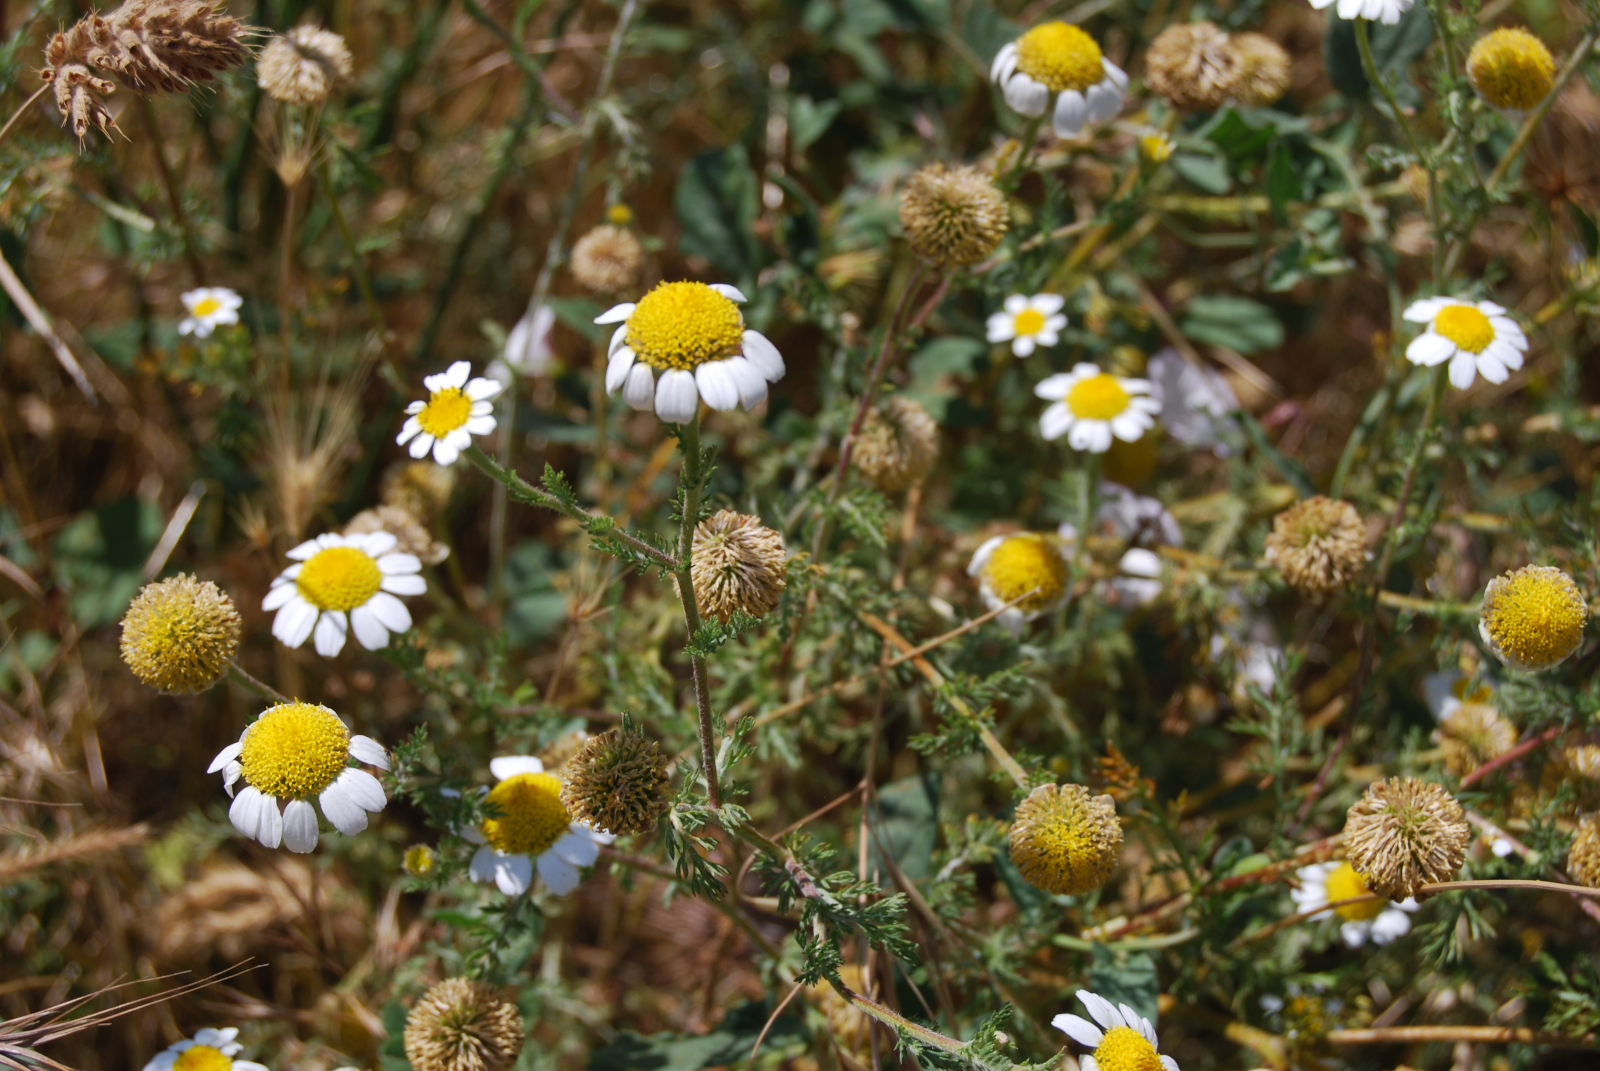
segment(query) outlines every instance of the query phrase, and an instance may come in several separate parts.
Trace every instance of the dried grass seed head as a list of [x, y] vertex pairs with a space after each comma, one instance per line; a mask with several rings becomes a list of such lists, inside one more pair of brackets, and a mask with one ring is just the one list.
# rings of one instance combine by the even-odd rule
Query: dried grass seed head
[[1275, 40], [1259, 33], [1247, 32], [1233, 36], [1231, 44], [1237, 60], [1237, 77], [1232, 90], [1232, 99], [1242, 105], [1260, 107], [1269, 105], [1280, 99], [1288, 89], [1290, 82], [1290, 56]]
[[907, 182], [901, 194], [899, 214], [907, 241], [920, 257], [941, 268], [950, 269], [976, 265], [992, 254], [1009, 227], [1009, 210], [1004, 194], [996, 187], [987, 173], [972, 166], [949, 168], [942, 164], [932, 164], [916, 172]]
[[353, 75], [352, 57], [343, 37], [331, 31], [310, 25], [301, 25], [278, 37], [272, 38], [262, 51], [257, 66], [258, 83], [268, 95], [279, 102], [301, 106], [320, 106], [334, 93], [348, 85]]
[[1434, 737], [1441, 749], [1447, 769], [1457, 776], [1464, 776], [1485, 763], [1503, 754], [1516, 744], [1518, 735], [1516, 727], [1493, 707], [1482, 703], [1464, 702], [1442, 718]]
[[198, 693], [211, 687], [224, 676], [240, 640], [240, 617], [231, 599], [216, 584], [185, 574], [146, 585], [131, 603], [122, 620], [121, 654], [124, 660], [141, 682], [166, 694]]
[[571, 270], [578, 283], [595, 294], [610, 295], [632, 288], [637, 281], [642, 266], [643, 248], [637, 236], [628, 228], [606, 224], [595, 227], [581, 237], [573, 246], [570, 263]]
[[1551, 669], [1573, 654], [1581, 645], [1587, 621], [1587, 602], [1571, 578], [1555, 567], [1529, 565], [1492, 579], [1486, 588], [1480, 612], [1479, 632], [1486, 645], [1506, 666], [1529, 673]]
[[870, 410], [853, 450], [853, 458], [858, 469], [876, 488], [886, 494], [895, 494], [926, 478], [937, 460], [939, 445], [939, 426], [921, 405], [907, 397], [896, 395], [881, 407]]
[[417, 1071], [505, 1071], [514, 1064], [524, 1045], [525, 1026], [519, 1010], [488, 985], [465, 978], [450, 978], [435, 985], [420, 998], [408, 1016], [404, 1032], [404, 1048], [407, 1059]]
[[1018, 805], [1008, 837], [1011, 858], [1028, 883], [1053, 894], [1078, 895], [1100, 887], [1116, 869], [1124, 836], [1110, 795], [1091, 796], [1085, 786], [1046, 784], [1035, 789]]
[[425, 565], [438, 565], [448, 558], [450, 551], [448, 546], [434, 539], [427, 527], [412, 512], [397, 506], [384, 504], [358, 513], [345, 525], [344, 535], [362, 535], [377, 532], [387, 532], [397, 538], [397, 551], [414, 555]]
[[629, 728], [616, 728], [588, 739], [566, 765], [566, 782], [561, 791], [561, 799], [574, 819], [587, 821], [596, 828], [617, 835], [637, 835], [653, 831], [670, 804], [669, 759], [656, 742]]
[[1373, 891], [1396, 901], [1416, 896], [1424, 885], [1452, 880], [1463, 862], [1472, 834], [1461, 806], [1441, 785], [1411, 777], [1397, 777], [1374, 783], [1349, 810], [1343, 836], [1348, 860]]
[[1600, 813], [1592, 813], [1582, 817], [1579, 821], [1568, 853], [1567, 872], [1573, 880], [1582, 885], [1593, 888], [1600, 888]]
[[695, 596], [701, 611], [726, 623], [735, 611], [761, 617], [775, 608], [786, 585], [786, 553], [781, 534], [762, 525], [759, 518], [724, 509], [697, 525], [693, 536], [691, 572]]
[[1181, 111], [1210, 111], [1221, 107], [1231, 96], [1239, 74], [1240, 57], [1226, 33], [1210, 21], [1168, 25], [1152, 40], [1146, 53], [1146, 80], [1151, 89]]
[[1303, 593], [1316, 595], [1346, 588], [1357, 578], [1366, 560], [1365, 529], [1359, 513], [1349, 503], [1317, 495], [1295, 504], [1275, 517], [1272, 530], [1266, 540], [1266, 559], [1276, 566], [1287, 582]]
[[404, 509], [423, 522], [429, 522], [447, 509], [455, 484], [455, 469], [428, 461], [406, 461], [390, 467], [383, 477], [380, 490], [380, 498], [383, 503]]

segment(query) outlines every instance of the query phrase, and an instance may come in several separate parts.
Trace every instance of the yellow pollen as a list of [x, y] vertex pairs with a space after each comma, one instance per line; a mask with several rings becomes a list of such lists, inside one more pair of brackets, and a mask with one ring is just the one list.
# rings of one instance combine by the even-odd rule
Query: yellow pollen
[[1065, 589], [1067, 578], [1067, 565], [1059, 550], [1044, 537], [1029, 533], [1007, 537], [994, 551], [982, 571], [992, 593], [1001, 600], [1008, 602], [1037, 588], [1037, 592], [1018, 604], [1018, 608], [1030, 612], [1041, 610], [1058, 599]]
[[503, 780], [488, 793], [485, 801], [498, 807], [499, 817], [486, 819], [480, 830], [490, 845], [504, 853], [537, 856], [549, 850], [568, 829], [571, 817], [560, 797], [562, 784], [559, 778], [547, 773], [524, 773]]
[[1017, 335], [1022, 336], [1032, 335], [1040, 331], [1045, 326], [1046, 318], [1041, 312], [1029, 307], [1014, 317], [1014, 329]]
[[348, 765], [349, 731], [337, 715], [325, 707], [297, 702], [273, 707], [264, 712], [246, 731], [239, 760], [245, 781], [262, 793], [279, 798], [304, 798], [321, 794]]
[[1495, 338], [1494, 329], [1487, 316], [1476, 308], [1468, 305], [1452, 305], [1444, 308], [1435, 316], [1433, 324], [1434, 330], [1454, 343], [1462, 349], [1475, 354], [1483, 352]]
[[1101, 373], [1080, 381], [1071, 388], [1065, 399], [1065, 404], [1075, 418], [1087, 420], [1110, 420], [1127, 410], [1132, 398], [1116, 377], [1107, 373]]
[[1079, 27], [1058, 21], [1038, 25], [1017, 39], [1018, 70], [1053, 92], [1068, 90], [1084, 91], [1104, 80], [1106, 76], [1099, 44]]
[[703, 283], [685, 281], [660, 284], [641, 299], [627, 319], [627, 344], [644, 363], [660, 370], [675, 369], [691, 371], [701, 364], [734, 355], [742, 340], [744, 321], [736, 303]]
[[195, 304], [192, 310], [193, 315], [197, 317], [206, 317], [217, 311], [221, 307], [221, 303], [216, 298], [208, 296], [202, 299]]
[[[1327, 900], [1333, 902], [1367, 894], [1371, 892], [1363, 878], [1348, 862], [1344, 862], [1328, 876], [1325, 885]], [[1342, 918], [1353, 921], [1370, 921], [1382, 913], [1386, 906], [1386, 902], [1382, 899], [1345, 905], [1334, 909], [1335, 913]]]
[[173, 1071], [229, 1071], [233, 1065], [233, 1060], [214, 1047], [207, 1045], [194, 1045], [180, 1054], [173, 1065]]
[[352, 547], [332, 547], [320, 551], [303, 564], [295, 583], [301, 595], [314, 606], [321, 610], [347, 611], [364, 604], [381, 588], [382, 575], [374, 559], [364, 552]]
[[1566, 573], [1552, 567], [1529, 566], [1491, 581], [1480, 614], [1481, 631], [1498, 656], [1512, 661], [1520, 668], [1536, 670], [1548, 668], [1570, 655], [1581, 642], [1587, 619], [1587, 607], [1583, 597]]
[[1476, 43], [1469, 54], [1467, 72], [1476, 89], [1490, 104], [1498, 108], [1521, 111], [1534, 108], [1552, 89], [1555, 64], [1551, 53], [1539, 38], [1521, 28], [1501, 28], [1487, 35]]
[[1093, 1054], [1096, 1064], [1104, 1071], [1163, 1071], [1163, 1066], [1154, 1047], [1140, 1032], [1130, 1027], [1120, 1026], [1105, 1031], [1102, 1041]]
[[459, 388], [447, 388], [432, 393], [429, 401], [417, 415], [416, 419], [424, 432], [436, 438], [441, 438], [464, 425], [471, 415], [472, 400]]

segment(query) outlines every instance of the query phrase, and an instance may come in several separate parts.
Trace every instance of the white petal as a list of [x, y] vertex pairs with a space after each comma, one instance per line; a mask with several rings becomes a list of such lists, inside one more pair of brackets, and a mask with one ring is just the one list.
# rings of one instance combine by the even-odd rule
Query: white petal
[[1070, 373], [1059, 373], [1048, 376], [1035, 385], [1034, 392], [1037, 397], [1049, 400], [1062, 400], [1081, 378], [1075, 371]]
[[636, 303], [623, 303], [615, 306], [595, 318], [594, 323], [599, 324], [615, 323], [626, 320], [632, 314], [636, 307]]
[[977, 548], [970, 561], [967, 571], [969, 576], [976, 576], [988, 562], [997, 548], [1003, 543], [1006, 537], [1002, 536], [994, 536], [987, 540]]
[[1128, 75], [1120, 68], [1108, 60], [1102, 57], [1102, 64], [1105, 75], [1120, 92], [1125, 92], [1129, 83]]
[[435, 440], [433, 452], [435, 462], [444, 466], [452, 465], [459, 457], [461, 447], [454, 445], [447, 439]]
[[729, 284], [717, 283], [709, 284], [711, 289], [723, 296], [736, 303], [745, 303], [748, 299], [738, 288]]
[[1036, 118], [1043, 115], [1048, 105], [1049, 97], [1048, 87], [1017, 71], [1003, 84], [1003, 95], [1006, 102], [1014, 111], [1029, 118]]
[[1123, 1002], [1117, 1006], [1128, 1026], [1140, 1033], [1148, 1041], [1153, 1045], [1157, 1044], [1157, 1039], [1153, 1027], [1140, 1015]]
[[471, 367], [468, 361], [457, 361], [452, 363], [443, 376], [443, 381], [447, 387], [459, 389], [464, 387], [470, 375]]
[[1437, 365], [1451, 358], [1457, 350], [1456, 344], [1447, 338], [1436, 333], [1431, 328], [1407, 345], [1406, 358], [1414, 364], [1430, 367]]
[[393, 632], [404, 632], [412, 627], [412, 618], [406, 606], [394, 595], [381, 591], [372, 596], [365, 606], [357, 609], [364, 610], [386, 629]]
[[344, 611], [324, 611], [318, 617], [314, 634], [315, 648], [320, 655], [330, 658], [338, 655], [345, 644], [348, 630], [348, 620]]
[[576, 888], [582, 878], [579, 869], [551, 852], [547, 852], [539, 857], [538, 864], [539, 875], [551, 892], [557, 895], [566, 895]]
[[348, 747], [350, 756], [360, 762], [386, 770], [390, 768], [387, 752], [379, 743], [372, 738], [361, 734], [355, 734], [350, 739]]
[[1008, 295], [1003, 304], [1004, 310], [1013, 318], [1031, 307], [1031, 299], [1021, 294]]
[[1022, 335], [1015, 339], [1012, 346], [1014, 354], [1020, 357], [1030, 356], [1036, 348], [1036, 339], [1030, 335]]
[[[1341, 925], [1340, 930], [1341, 936], [1346, 945], [1352, 949], [1360, 947], [1365, 944], [1370, 931], [1370, 924], [1364, 921], [1347, 921]], [[1341, 0], [1342, 5], [1346, 0]]]
[[[422, 425], [413, 415], [405, 421], [400, 432], [395, 441], [399, 445], [403, 445], [422, 431]], [[413, 403], [420, 406], [424, 403]]]
[[736, 356], [723, 362], [732, 376], [737, 387], [740, 404], [748, 411], [767, 398], [768, 390], [767, 380], [748, 359], [742, 356]]
[[607, 394], [613, 395], [621, 388], [627, 377], [628, 371], [632, 368], [635, 361], [634, 352], [625, 346], [613, 353], [608, 360], [605, 378], [605, 387]]
[[247, 786], [234, 798], [228, 813], [230, 821], [238, 833], [254, 839], [260, 822], [258, 812], [264, 797], [254, 786]]
[[222, 769], [230, 762], [237, 758], [242, 750], [242, 741], [238, 741], [227, 746], [219, 752], [207, 769], [207, 774], [215, 773]]
[[380, 650], [388, 646], [389, 632], [368, 603], [352, 609], [349, 613], [350, 626], [361, 646], [368, 650]]
[[1448, 373], [1450, 382], [1459, 389], [1464, 390], [1470, 388], [1476, 375], [1477, 368], [1475, 356], [1467, 351], [1460, 351], [1451, 360]]
[[1052, 1019], [1051, 1025], [1065, 1033], [1074, 1040], [1092, 1050], [1098, 1047], [1104, 1039], [1103, 1031], [1083, 1018], [1074, 1014], [1059, 1014]]
[[275, 582], [275, 586], [270, 589], [268, 594], [263, 600], [261, 609], [268, 612], [277, 610], [298, 596], [298, 589], [292, 582], [280, 583]]
[[694, 376], [699, 395], [712, 410], [727, 411], [736, 408], [739, 403], [739, 389], [724, 360], [703, 363], [695, 369]]
[[356, 768], [346, 768], [339, 776], [334, 784], [339, 785], [353, 803], [366, 811], [375, 813], [382, 810], [388, 802], [381, 784], [378, 779], [366, 771]]
[[497, 780], [504, 780], [520, 774], [537, 774], [545, 772], [542, 761], [534, 756], [502, 756], [491, 760], [489, 764], [491, 772]]
[[1046, 407], [1040, 418], [1040, 429], [1042, 437], [1048, 441], [1053, 441], [1069, 431], [1075, 423], [1075, 419], [1063, 403], [1058, 402]]
[[1075, 90], [1065, 90], [1058, 96], [1053, 121], [1054, 132], [1060, 137], [1068, 137], [1081, 132], [1088, 114], [1088, 105], [1083, 95]]
[[991, 343], [998, 343], [1011, 340], [1016, 335], [1015, 324], [1015, 317], [1007, 312], [999, 312], [989, 316], [986, 322], [986, 340]]
[[1165, 1071], [1180, 1071], [1179, 1065], [1174, 1058], [1164, 1055], [1159, 1055], [1158, 1058]]
[[397, 538], [391, 533], [384, 531], [375, 531], [364, 535], [352, 536], [347, 539], [347, 544], [365, 552], [368, 556], [376, 560], [394, 548], [398, 542]]
[[415, 555], [407, 553], [386, 553], [376, 557], [376, 564], [380, 572], [386, 576], [413, 574], [420, 572], [421, 568], [421, 561]]
[[599, 846], [590, 837], [569, 832], [561, 836], [549, 850], [567, 862], [580, 867], [592, 866], [597, 860], [599, 855]]
[[299, 648], [310, 635], [316, 623], [318, 615], [316, 608], [298, 596], [282, 607], [276, 615], [272, 628], [272, 634], [286, 646], [292, 648]]
[[[991, 64], [990, 77], [992, 81], [998, 82], [1003, 80], [1004, 76], [1014, 69], [1016, 60], [1017, 48], [1014, 42], [1009, 42], [998, 51]], [[1008, 71], [1008, 62], [1010, 66]]]
[[[1065, 306], [1065, 297], [1052, 293], [1042, 293], [1032, 297], [1031, 304], [1033, 308], [1049, 317], [1059, 312]], [[1065, 326], [1065, 320], [1063, 319], [1061, 326]]]
[[315, 808], [308, 801], [296, 799], [288, 802], [283, 815], [282, 836], [284, 846], [291, 851], [303, 854], [313, 851], [318, 843], [318, 826]]
[[1095, 1022], [1105, 1029], [1128, 1025], [1111, 1003], [1098, 995], [1086, 990], [1081, 989], [1076, 991], [1076, 995], [1085, 1006]]
[[420, 459], [426, 456], [435, 443], [435, 439], [431, 434], [423, 433], [413, 439], [407, 449], [410, 456], [414, 459]]
[[495, 859], [494, 876], [497, 887], [506, 895], [518, 895], [526, 892], [532, 883], [533, 867], [532, 862], [526, 854], [509, 855], [497, 854]]
[[231, 799], [234, 795], [234, 786], [242, 775], [242, 764], [236, 761], [227, 764], [223, 770], [225, 790]]
[[286, 556], [292, 560], [302, 561], [310, 558], [323, 549], [327, 549], [331, 546], [343, 546], [342, 540], [332, 543], [326, 542], [326, 537], [319, 537], [302, 543], [287, 552]]
[[469, 875], [474, 881], [485, 882], [494, 879], [496, 851], [484, 845], [473, 856], [469, 866]]
[[1122, 105], [1122, 93], [1108, 82], [1102, 82], [1089, 88], [1086, 97], [1088, 119], [1093, 122], [1105, 122], [1115, 117]]
[[504, 385], [493, 380], [480, 377], [473, 379], [467, 383], [464, 392], [469, 399], [476, 403], [485, 401], [493, 398], [502, 392]]
[[617, 353], [618, 349], [622, 347], [627, 337], [627, 327], [625, 323], [617, 327], [612, 336], [608, 346], [608, 357], [613, 356]]
[[694, 374], [684, 370], [670, 369], [662, 373], [656, 387], [655, 413], [665, 423], [684, 424], [693, 420], [698, 412], [699, 397]]
[[423, 594], [426, 590], [426, 582], [423, 577], [416, 575], [384, 576], [379, 590], [397, 595], [413, 596]]
[[1092, 1054], [1087, 1054], [1079, 1058], [1079, 1063], [1080, 1071], [1099, 1071], [1098, 1064]]
[[368, 823], [367, 812], [357, 805], [338, 779], [337, 780], [320, 794], [319, 801], [323, 813], [334, 827], [342, 834], [352, 836], [366, 829]]
[[742, 336], [742, 353], [769, 382], [775, 382], [783, 378], [786, 370], [782, 355], [775, 345], [762, 334], [753, 330], [745, 330]]
[[623, 388], [623, 398], [631, 408], [641, 411], [650, 410], [653, 406], [653, 401], [655, 382], [652, 368], [641, 362], [635, 364], [630, 371]]
[[1430, 323], [1442, 309], [1458, 302], [1454, 299], [1443, 297], [1434, 297], [1413, 302], [1403, 313], [1403, 318], [1409, 322], [1424, 323]]

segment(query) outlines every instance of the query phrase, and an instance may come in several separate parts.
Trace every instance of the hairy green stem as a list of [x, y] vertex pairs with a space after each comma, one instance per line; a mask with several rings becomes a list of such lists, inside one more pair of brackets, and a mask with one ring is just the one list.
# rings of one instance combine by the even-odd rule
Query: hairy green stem
[[263, 698], [281, 704], [293, 703], [291, 699], [244, 670], [236, 661], [230, 660], [228, 664], [228, 675], [245, 688]]
[[[679, 443], [683, 461], [680, 483], [682, 498], [675, 573], [687, 631], [686, 644], [692, 644], [702, 622], [693, 585], [692, 568], [692, 539], [698, 521], [702, 487], [704, 482], [697, 416], [680, 427]], [[703, 771], [709, 803], [714, 810], [721, 806], [717, 764], [718, 737], [710, 705], [710, 686], [704, 659], [690, 652]]]

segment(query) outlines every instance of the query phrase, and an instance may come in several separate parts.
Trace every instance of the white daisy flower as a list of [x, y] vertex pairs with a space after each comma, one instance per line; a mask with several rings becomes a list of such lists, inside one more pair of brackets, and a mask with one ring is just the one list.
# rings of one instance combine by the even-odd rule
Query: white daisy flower
[[[1360, 18], [1381, 22], [1386, 25], [1394, 25], [1398, 23], [1401, 16], [1413, 6], [1414, 0], [1337, 0], [1336, 12], [1338, 17], [1348, 20]], [[1322, 10], [1334, 4], [1336, 0], [1309, 0], [1315, 9]]]
[[1068, 323], [1067, 317], [1060, 312], [1066, 301], [1060, 295], [1045, 293], [1030, 297], [1018, 294], [1011, 295], [1005, 300], [1004, 311], [993, 314], [987, 319], [987, 339], [991, 344], [1011, 341], [1013, 353], [1021, 358], [1032, 354], [1037, 346], [1054, 346], [1060, 341], [1060, 332]]
[[619, 393], [634, 410], [653, 409], [663, 422], [681, 424], [695, 419], [701, 399], [714, 410], [729, 411], [742, 404], [747, 411], [766, 398], [769, 384], [785, 376], [784, 358], [763, 334], [746, 328], [738, 305], [748, 300], [735, 286], [683, 281], [660, 284], [635, 303], [618, 304], [595, 319], [595, 324], [619, 324], [610, 342], [605, 384], [608, 395]]
[[1002, 611], [998, 618], [1000, 624], [1018, 634], [1024, 624], [1060, 607], [1068, 595], [1069, 570], [1060, 539], [1046, 534], [1022, 532], [992, 537], [977, 548], [969, 564], [968, 575], [978, 578], [981, 596], [988, 609], [995, 610], [1019, 598], [1020, 602]]
[[[1419, 905], [1412, 897], [1397, 904], [1380, 899], [1344, 905], [1330, 910], [1342, 919], [1340, 934], [1349, 948], [1360, 948], [1369, 938], [1378, 946], [1386, 945], [1409, 931], [1410, 925], [1408, 914], [1417, 910]], [[1301, 887], [1291, 893], [1298, 912], [1308, 912], [1330, 903], [1370, 893], [1364, 878], [1347, 862], [1329, 862], [1301, 868], [1296, 872]]]
[[1157, 1063], [1165, 1071], [1180, 1071], [1174, 1058], [1157, 1053], [1158, 1039], [1153, 1024], [1126, 1004], [1116, 1005], [1092, 992], [1080, 989], [1075, 993], [1089, 1012], [1094, 1022], [1072, 1014], [1062, 1014], [1052, 1018], [1052, 1025], [1093, 1052], [1079, 1058], [1080, 1071], [1145, 1071]]
[[991, 80], [1001, 88], [1008, 106], [1027, 118], [1038, 118], [1051, 110], [1054, 133], [1061, 138], [1078, 134], [1087, 122], [1102, 123], [1115, 117], [1120, 110], [1128, 82], [1127, 74], [1103, 57], [1099, 44], [1078, 26], [1054, 20], [1032, 28], [997, 52], [991, 67]]
[[192, 334], [197, 338], [208, 338], [216, 327], [239, 323], [238, 309], [242, 306], [242, 298], [232, 289], [202, 287], [182, 294], [181, 299], [189, 315], [180, 322], [178, 329], [180, 335]]
[[1126, 379], [1102, 372], [1092, 363], [1079, 363], [1069, 372], [1049, 376], [1034, 387], [1039, 398], [1055, 401], [1041, 414], [1040, 427], [1044, 439], [1053, 440], [1065, 434], [1072, 449], [1101, 453], [1109, 449], [1114, 437], [1129, 443], [1138, 440], [1153, 424], [1160, 407], [1150, 395], [1150, 382], [1142, 379]]
[[471, 367], [469, 362], [457, 361], [445, 372], [424, 377], [424, 384], [431, 394], [428, 401], [413, 401], [406, 409], [408, 417], [395, 441], [402, 446], [410, 442], [409, 453], [413, 458], [422, 459], [432, 449], [434, 460], [441, 465], [451, 465], [471, 443], [472, 436], [484, 436], [494, 431], [496, 422], [490, 400], [503, 390], [502, 384], [483, 377], [469, 379]]
[[554, 356], [551, 339], [556, 314], [550, 307], [541, 305], [531, 317], [524, 315], [507, 335], [501, 358], [490, 364], [486, 370], [486, 376], [503, 385], [509, 385], [515, 375], [538, 375], [548, 371]]
[[[319, 833], [316, 811], [310, 800], [316, 798], [326, 819], [344, 835], [356, 835], [368, 826], [367, 814], [381, 811], [388, 801], [376, 776], [351, 765], [351, 761], [389, 770], [388, 755], [376, 741], [364, 735], [352, 735], [337, 714], [325, 706], [296, 702], [270, 707], [245, 729], [239, 740], [220, 751], [206, 772], [223, 772], [226, 791], [235, 798], [228, 815], [237, 831], [271, 849], [282, 845], [297, 853], [308, 853], [316, 847]], [[247, 786], [235, 795], [234, 786], [242, 777]]]
[[501, 892], [509, 896], [522, 894], [531, 887], [535, 870], [553, 894], [565, 896], [577, 887], [581, 878], [580, 869], [594, 865], [599, 856], [599, 846], [612, 844], [616, 837], [573, 820], [561, 798], [562, 781], [544, 770], [542, 760], [532, 756], [505, 756], [491, 760], [489, 769], [499, 783], [486, 791], [485, 801], [499, 811], [495, 817], [486, 818], [478, 828], [465, 830], [462, 835], [471, 842], [482, 845], [470, 861], [469, 874], [474, 881], [494, 881]]
[[1160, 421], [1164, 430], [1175, 440], [1193, 448], [1210, 450], [1218, 457], [1228, 456], [1243, 445], [1243, 432], [1231, 416], [1241, 408], [1226, 379], [1214, 371], [1194, 365], [1169, 347], [1151, 357], [1148, 367], [1151, 395], [1160, 405]]
[[156, 1055], [145, 1065], [143, 1071], [269, 1071], [263, 1064], [233, 1058], [243, 1047], [233, 1039], [238, 1035], [238, 1028], [231, 1027], [223, 1029], [203, 1028], [191, 1039], [180, 1040]]
[[1414, 302], [1403, 314], [1406, 321], [1427, 324], [1427, 329], [1407, 347], [1406, 356], [1414, 364], [1431, 367], [1449, 361], [1449, 379], [1454, 386], [1464, 390], [1471, 386], [1476, 373], [1495, 384], [1505, 382], [1511, 370], [1521, 368], [1529, 343], [1518, 325], [1506, 315], [1503, 307], [1489, 301], [1475, 302], [1462, 298], [1436, 297]]
[[320, 655], [333, 658], [341, 651], [351, 628], [364, 648], [375, 651], [386, 646], [391, 632], [404, 632], [412, 626], [411, 615], [396, 596], [422, 595], [426, 588], [419, 559], [411, 554], [395, 552], [397, 537], [382, 531], [365, 534], [325, 534], [291, 549], [287, 556], [295, 562], [275, 579], [261, 606], [264, 611], [278, 611], [271, 632], [288, 647], [299, 648], [315, 631], [315, 648]]

